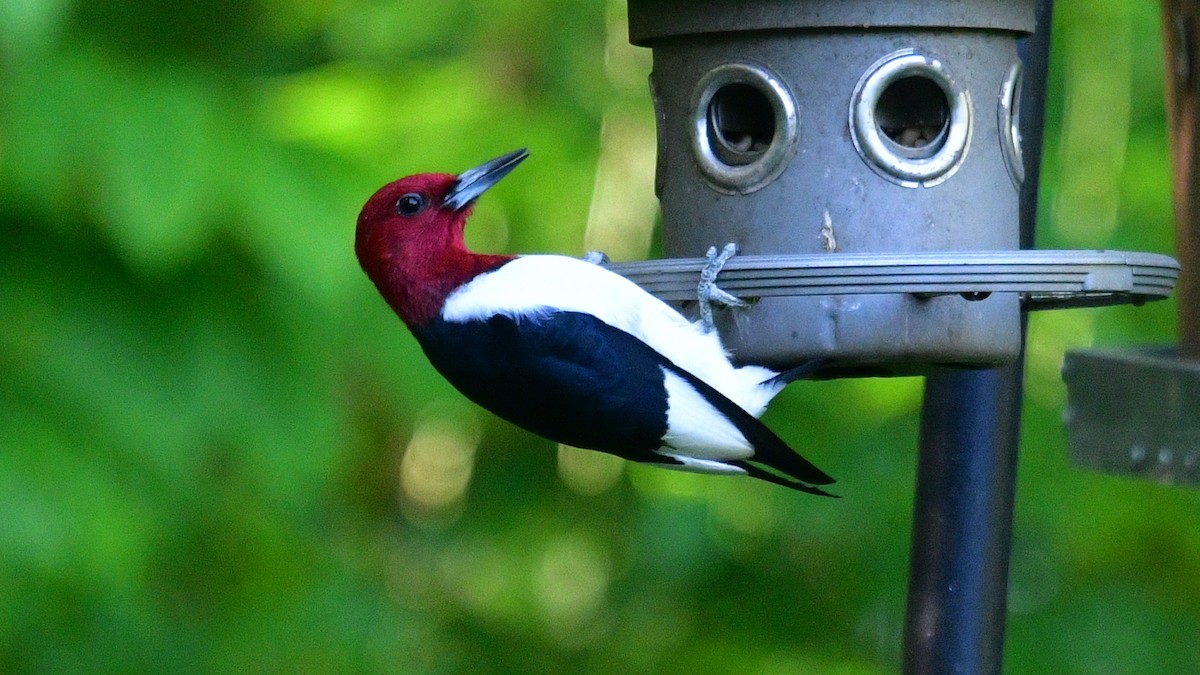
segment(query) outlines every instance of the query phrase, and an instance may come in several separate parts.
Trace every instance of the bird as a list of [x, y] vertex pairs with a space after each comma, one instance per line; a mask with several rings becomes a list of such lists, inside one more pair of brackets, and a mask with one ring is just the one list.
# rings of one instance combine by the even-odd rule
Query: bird
[[[812, 374], [812, 362], [780, 373], [758, 365], [735, 366], [712, 325], [693, 321], [616, 272], [588, 260], [554, 254], [517, 255], [470, 252], [464, 241], [464, 228], [478, 198], [527, 158], [528, 151], [521, 148], [458, 174], [430, 173], [410, 175], [382, 186], [366, 202], [357, 219], [354, 251], [362, 269], [392, 310], [406, 324], [434, 368], [465, 397], [507, 421], [552, 441], [668, 468], [708, 474], [745, 475], [815, 495], [834, 496], [819, 487], [835, 481], [794, 450], [758, 419], [774, 396], [791, 381]], [[717, 255], [710, 249], [705, 278], [711, 283], [731, 248]], [[702, 300], [725, 295], [701, 282]]]

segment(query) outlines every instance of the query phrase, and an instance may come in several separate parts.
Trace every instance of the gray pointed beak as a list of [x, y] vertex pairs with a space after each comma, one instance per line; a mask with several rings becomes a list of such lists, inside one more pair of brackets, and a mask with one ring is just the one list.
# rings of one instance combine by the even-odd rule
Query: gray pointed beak
[[462, 209], [502, 179], [529, 155], [528, 150], [523, 148], [492, 160], [459, 174], [454, 185], [444, 198], [445, 205], [456, 210]]

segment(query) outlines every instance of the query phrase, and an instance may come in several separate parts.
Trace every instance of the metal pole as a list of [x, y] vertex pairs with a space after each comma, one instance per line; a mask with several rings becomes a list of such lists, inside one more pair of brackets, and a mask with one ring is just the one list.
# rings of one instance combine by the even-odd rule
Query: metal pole
[[[999, 673], [1002, 665], [1008, 571], [1011, 541], [1024, 356], [1011, 365], [989, 370], [951, 372], [927, 376], [920, 431], [908, 602], [904, 637], [904, 668], [907, 673]], [[1037, 32], [1019, 46], [1025, 69], [1021, 106], [1021, 119], [1026, 177], [1021, 196], [1021, 247], [1032, 248], [1039, 173], [1052, 0], [1038, 0]]]
[[1019, 426], [1020, 364], [1002, 368], [951, 373], [927, 377], [921, 433], [905, 642], [905, 671], [909, 673], [1000, 673], [1002, 655], [1016, 460], [1016, 437]]

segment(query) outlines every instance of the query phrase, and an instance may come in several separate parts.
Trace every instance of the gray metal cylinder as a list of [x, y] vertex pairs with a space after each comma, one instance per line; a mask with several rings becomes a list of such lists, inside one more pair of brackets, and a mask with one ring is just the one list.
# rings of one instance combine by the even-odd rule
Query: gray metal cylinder
[[[700, 257], [709, 246], [735, 242], [743, 255], [1008, 250], [1018, 249], [1018, 192], [1022, 174], [1015, 93], [1021, 81], [1015, 40], [1033, 27], [1033, 1], [986, 0], [914, 3], [869, 0], [770, 2], [629, 0], [632, 41], [654, 48], [652, 90], [658, 123], [658, 165], [656, 188], [662, 205], [664, 254], [678, 258]], [[1019, 299], [1013, 292], [985, 296], [851, 295], [762, 299], [735, 321], [731, 312], [719, 312], [718, 329], [739, 360], [784, 367], [818, 356], [831, 356], [852, 371], [919, 372], [932, 365], [979, 366], [1015, 359], [1020, 348]]]

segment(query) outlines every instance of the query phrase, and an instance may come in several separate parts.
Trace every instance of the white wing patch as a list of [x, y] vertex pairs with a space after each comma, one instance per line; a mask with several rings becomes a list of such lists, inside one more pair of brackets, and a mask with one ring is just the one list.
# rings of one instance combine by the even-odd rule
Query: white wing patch
[[745, 459], [755, 454], [753, 448], [739, 430], [684, 379], [664, 368], [664, 382], [667, 393], [667, 431], [663, 438], [664, 447], [658, 451], [681, 459], [686, 456], [691, 459], [723, 461]]
[[691, 324], [684, 317], [625, 278], [600, 266], [564, 256], [532, 255], [518, 258], [489, 273], [480, 276], [453, 293], [447, 300], [441, 316], [449, 321], [467, 321], [499, 314], [517, 317], [555, 309], [593, 314], [605, 322], [641, 337], [640, 324], [645, 322], [673, 324], [681, 328], [691, 328]]
[[682, 471], [707, 474], [734, 475], [745, 475], [749, 473], [743, 468], [729, 464], [712, 460], [700, 459], [658, 451], [662, 455], [678, 460], [679, 464], [671, 463], [653, 463], [657, 466]]
[[554, 311], [573, 311], [591, 314], [608, 324], [632, 334], [681, 368], [695, 375], [757, 417], [782, 386], [761, 384], [776, 374], [772, 370], [755, 366], [733, 367], [716, 332], [706, 333], [668, 305], [616, 273], [578, 259], [553, 255], [532, 255], [518, 258], [489, 273], [479, 276], [449, 296], [442, 311], [444, 320], [462, 322], [483, 319], [498, 314], [519, 318]]

